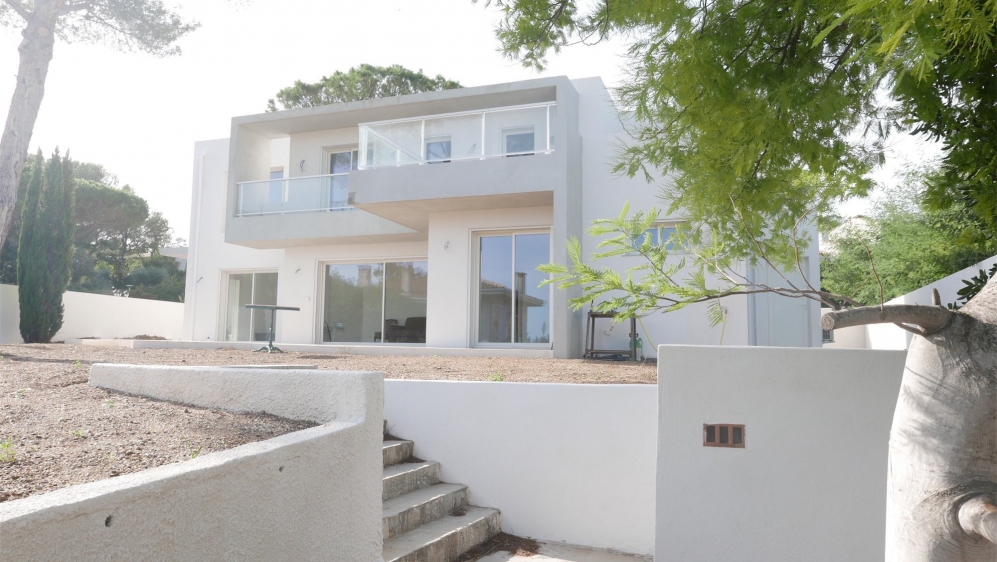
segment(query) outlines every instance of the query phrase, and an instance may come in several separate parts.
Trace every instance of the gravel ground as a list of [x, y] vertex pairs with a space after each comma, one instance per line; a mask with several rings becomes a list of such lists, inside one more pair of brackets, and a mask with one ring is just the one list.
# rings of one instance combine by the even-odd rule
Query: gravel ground
[[9, 358], [69, 362], [79, 361], [88, 368], [93, 363], [188, 365], [296, 364], [315, 365], [320, 369], [383, 371], [387, 378], [438, 380], [501, 380], [515, 382], [653, 384], [658, 380], [654, 363], [638, 364], [620, 362], [584, 360], [533, 359], [484, 357], [323, 355], [302, 353], [268, 354], [230, 349], [212, 350], [166, 349], [136, 349], [56, 344], [42, 345], [0, 345], [0, 354]]
[[0, 345], [0, 502], [189, 459], [203, 454], [265, 439], [315, 425], [263, 415], [240, 415], [127, 396], [88, 386], [89, 365], [100, 363], [183, 365], [293, 364], [314, 365], [322, 369], [383, 371], [388, 378], [533, 382], [656, 384], [655, 365], [597, 361], [505, 358], [330, 355], [294, 353], [267, 355], [231, 349], [214, 350], [136, 349], [50, 344], [46, 345]]
[[91, 387], [87, 384], [89, 364], [47, 350], [61, 346], [15, 346], [0, 346], [0, 477], [0, 502], [6, 501], [193, 458], [199, 455], [269, 438], [313, 426], [311, 422], [292, 421], [271, 416], [234, 414], [123, 395]]

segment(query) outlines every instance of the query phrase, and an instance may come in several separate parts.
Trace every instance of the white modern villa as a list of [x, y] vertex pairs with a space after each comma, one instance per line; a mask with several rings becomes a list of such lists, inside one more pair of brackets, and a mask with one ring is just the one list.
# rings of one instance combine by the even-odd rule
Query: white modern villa
[[[617, 215], [628, 200], [634, 210], [660, 206], [660, 186], [611, 174], [613, 155], [627, 137], [623, 121], [601, 79], [556, 77], [237, 117], [232, 120], [231, 138], [199, 142], [195, 148], [192, 213], [183, 339], [211, 342], [266, 341], [271, 313], [245, 308], [247, 304], [273, 304], [301, 309], [277, 313], [276, 340], [279, 344], [403, 347], [419, 353], [504, 355], [569, 358], [583, 355], [587, 310], [573, 311], [568, 304], [572, 292], [539, 286], [545, 277], [535, 269], [544, 262], [568, 262], [567, 239], [580, 237], [588, 254], [598, 242], [584, 233], [593, 220]], [[703, 305], [644, 318], [637, 328], [648, 356], [658, 344], [820, 346], [819, 306], [811, 301], [757, 295], [726, 298], [727, 322], [711, 328]], [[628, 349], [629, 324], [597, 323], [596, 349]], [[649, 234], [663, 244], [681, 217], [667, 217]], [[819, 279], [816, 241], [804, 259], [811, 279]], [[639, 256], [621, 256], [603, 263], [624, 269], [639, 262]], [[747, 274], [761, 280], [768, 274], [763, 268], [748, 268]]]

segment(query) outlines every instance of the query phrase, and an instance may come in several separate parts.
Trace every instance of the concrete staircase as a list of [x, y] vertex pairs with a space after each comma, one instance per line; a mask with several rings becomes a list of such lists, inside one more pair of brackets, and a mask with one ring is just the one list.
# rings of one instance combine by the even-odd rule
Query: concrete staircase
[[413, 442], [385, 438], [383, 446], [383, 491], [382, 495], [383, 557], [385, 562], [452, 562], [469, 549], [489, 539], [500, 531], [500, 513], [494, 509], [470, 506], [467, 486], [440, 482], [440, 466], [438, 462], [412, 459]]

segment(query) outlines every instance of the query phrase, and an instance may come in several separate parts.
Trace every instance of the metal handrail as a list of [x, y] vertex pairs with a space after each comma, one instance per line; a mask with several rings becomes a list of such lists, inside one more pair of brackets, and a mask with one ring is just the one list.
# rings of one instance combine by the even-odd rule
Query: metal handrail
[[433, 119], [449, 117], [454, 117], [492, 113], [542, 107], [557, 106], [555, 101], [538, 103], [524, 104], [512, 106], [505, 106], [498, 108], [494, 108], [437, 114], [416, 117], [366, 122], [357, 124], [359, 127], [388, 124], [415, 122]]

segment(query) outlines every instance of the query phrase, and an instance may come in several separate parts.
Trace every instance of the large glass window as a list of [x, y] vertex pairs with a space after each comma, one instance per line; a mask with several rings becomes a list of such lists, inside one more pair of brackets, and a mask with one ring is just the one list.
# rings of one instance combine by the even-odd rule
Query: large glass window
[[271, 312], [247, 309], [245, 305], [252, 304], [276, 305], [277, 293], [277, 272], [251, 272], [249, 273], [230, 273], [227, 278], [226, 327], [224, 337], [225, 341], [267, 341], [271, 324]]
[[377, 343], [398, 343], [417, 344], [426, 342], [426, 296], [428, 273], [428, 262], [389, 262], [381, 263], [327, 264], [325, 274], [323, 332], [322, 342]]
[[503, 235], [483, 235], [479, 237], [478, 306], [478, 342], [486, 344], [505, 343], [528, 344], [545, 344], [550, 342], [550, 287], [539, 287], [548, 276], [538, 271], [537, 267], [550, 261], [550, 233], [518, 233]]

